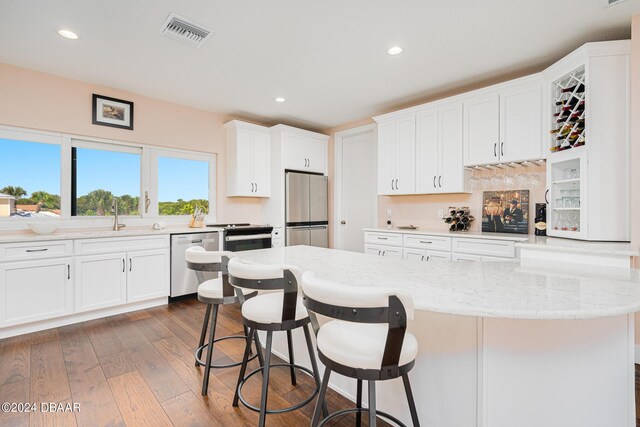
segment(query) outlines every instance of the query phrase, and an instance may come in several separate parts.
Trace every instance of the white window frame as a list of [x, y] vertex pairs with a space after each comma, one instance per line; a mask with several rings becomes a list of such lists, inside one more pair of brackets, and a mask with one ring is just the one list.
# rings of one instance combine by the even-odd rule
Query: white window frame
[[165, 157], [189, 160], [203, 161], [208, 163], [209, 167], [209, 206], [208, 213], [205, 217], [205, 222], [215, 222], [217, 209], [216, 196], [216, 191], [217, 155], [215, 154], [197, 152], [177, 149], [153, 148], [150, 154], [149, 182], [150, 196], [151, 203], [149, 207], [149, 212], [157, 218], [167, 222], [184, 222], [184, 219], [190, 217], [190, 215], [160, 215], [158, 205], [158, 157]]
[[[113, 151], [141, 153], [140, 206], [138, 216], [123, 216], [129, 226], [148, 226], [159, 220], [172, 224], [188, 224], [187, 220], [191, 215], [160, 216], [158, 210], [157, 191], [158, 187], [157, 168], [157, 157], [169, 157], [205, 161], [209, 163], [209, 212], [205, 219], [206, 222], [212, 223], [217, 221], [217, 154], [173, 148], [167, 148], [131, 142], [36, 130], [0, 125], [0, 138], [31, 142], [60, 145], [60, 169], [61, 227], [110, 227], [114, 221], [112, 217], [71, 216], [71, 146]], [[22, 230], [27, 228], [26, 223], [34, 221], [52, 221], [48, 218], [0, 218], [0, 230]], [[145, 192], [148, 192], [151, 203], [147, 213], [145, 209]]]

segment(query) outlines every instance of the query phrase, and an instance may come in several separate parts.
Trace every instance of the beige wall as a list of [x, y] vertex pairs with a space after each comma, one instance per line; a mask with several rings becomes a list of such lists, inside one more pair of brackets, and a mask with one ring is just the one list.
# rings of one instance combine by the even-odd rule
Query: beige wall
[[[221, 222], [261, 222], [260, 200], [249, 198], [226, 198], [226, 134], [222, 124], [231, 118], [225, 116], [106, 87], [87, 83], [0, 63], [0, 124], [93, 137], [97, 137], [167, 147], [194, 150], [217, 154], [217, 219]], [[134, 131], [95, 125], [91, 124], [91, 105], [93, 92], [134, 102]]]
[[[640, 122], [638, 121], [640, 117], [640, 14], [633, 17], [632, 22], [632, 45], [631, 64], [632, 68], [631, 77], [631, 146], [631, 164], [636, 166], [631, 168], [631, 212], [636, 214], [631, 216], [633, 220], [640, 211], [640, 168], [637, 166], [640, 165]], [[631, 243], [636, 247], [640, 247], [640, 227], [636, 222], [632, 220], [631, 231]], [[640, 345], [640, 314], [636, 314], [635, 329], [635, 339], [636, 345]], [[634, 258], [634, 268], [640, 268], [640, 258]]]

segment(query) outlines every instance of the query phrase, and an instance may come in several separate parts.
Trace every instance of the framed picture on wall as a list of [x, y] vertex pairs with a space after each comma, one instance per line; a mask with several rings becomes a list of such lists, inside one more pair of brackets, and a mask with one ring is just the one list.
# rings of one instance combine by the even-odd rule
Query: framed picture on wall
[[134, 103], [129, 101], [118, 99], [96, 94], [93, 94], [92, 119], [92, 123], [98, 125], [114, 127], [129, 130], [133, 130], [133, 125]]
[[482, 232], [523, 233], [528, 234], [529, 210], [529, 190], [508, 190], [506, 191], [487, 191], [483, 192], [483, 205]]

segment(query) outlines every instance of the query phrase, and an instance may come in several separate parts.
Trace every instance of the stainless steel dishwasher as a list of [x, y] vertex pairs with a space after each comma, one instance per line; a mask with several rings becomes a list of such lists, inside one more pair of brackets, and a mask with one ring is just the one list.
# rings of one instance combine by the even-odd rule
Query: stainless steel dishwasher
[[[220, 232], [204, 232], [200, 233], [171, 234], [171, 267], [170, 296], [173, 297], [196, 293], [198, 286], [198, 282], [194, 271], [187, 269], [185, 259], [185, 252], [187, 248], [195, 246], [201, 246], [206, 250], [216, 251], [221, 250], [220, 239]], [[212, 279], [217, 277], [217, 273], [205, 273], [205, 279]]]

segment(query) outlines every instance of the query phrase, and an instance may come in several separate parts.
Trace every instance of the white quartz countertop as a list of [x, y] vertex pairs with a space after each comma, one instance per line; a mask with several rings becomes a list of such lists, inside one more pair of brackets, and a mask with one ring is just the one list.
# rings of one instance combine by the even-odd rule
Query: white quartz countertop
[[428, 263], [393, 259], [367, 254], [304, 246], [287, 247], [240, 252], [236, 255], [251, 262], [266, 263], [292, 264], [305, 271], [314, 271], [318, 276], [353, 286], [368, 286], [393, 287], [406, 290], [413, 296], [416, 309], [460, 315], [498, 318], [559, 320], [564, 319], [586, 319], [622, 315], [640, 311], [640, 277], [639, 270], [617, 268], [566, 267], [554, 269], [547, 265], [542, 268], [533, 266], [524, 267], [512, 262], [470, 263], [460, 263], [441, 261]]
[[516, 241], [516, 247], [523, 248], [529, 248], [559, 252], [584, 253], [625, 256], [640, 256], [640, 250], [636, 247], [627, 242], [594, 242], [534, 235], [528, 234], [491, 233], [475, 232], [458, 232], [423, 230], [415, 230], [376, 228], [365, 228], [364, 232], [377, 232], [407, 234], [416, 234], [438, 236]]
[[124, 237], [154, 235], [215, 232], [224, 230], [221, 228], [210, 227], [198, 228], [190, 228], [186, 226], [170, 226], [162, 230], [153, 230], [150, 225], [146, 227], [127, 227], [118, 231], [114, 231], [110, 228], [89, 228], [67, 229], [58, 229], [54, 233], [46, 235], [39, 235], [34, 233], [29, 230], [17, 232], [6, 232], [0, 231], [0, 244], [7, 243], [46, 241], [84, 239], [114, 237]]

